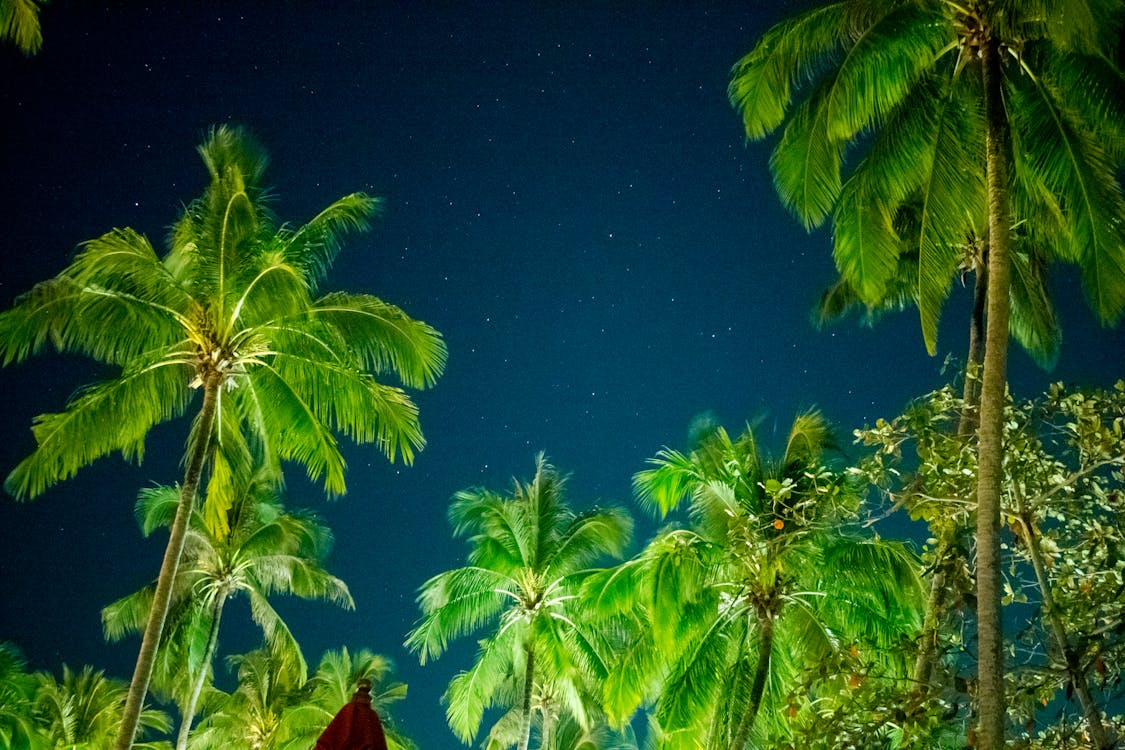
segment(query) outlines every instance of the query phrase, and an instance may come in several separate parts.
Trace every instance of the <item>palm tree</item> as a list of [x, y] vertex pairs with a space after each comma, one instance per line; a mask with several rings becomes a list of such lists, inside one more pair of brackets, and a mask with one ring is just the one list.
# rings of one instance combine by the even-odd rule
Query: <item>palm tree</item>
[[27, 750], [36, 734], [32, 713], [32, 705], [35, 688], [35, 677], [27, 672], [27, 662], [20, 650], [12, 642], [2, 641], [0, 645], [0, 747], [8, 748], [12, 750]]
[[116, 229], [86, 244], [68, 269], [19, 298], [12, 309], [0, 315], [0, 362], [22, 361], [49, 343], [61, 351], [79, 352], [119, 369], [119, 373], [80, 392], [62, 413], [41, 415], [33, 427], [38, 447], [8, 477], [5, 487], [19, 498], [34, 497], [102, 455], [118, 450], [127, 460], [141, 460], [149, 428], [187, 413], [199, 390], [202, 395], [186, 445], [179, 504], [141, 644], [118, 750], [126, 750], [148, 685], [195, 497], [206, 469], [209, 474], [205, 517], [218, 534], [238, 485], [259, 465], [279, 471], [280, 461], [297, 461], [333, 495], [345, 492], [344, 463], [334, 432], [339, 431], [361, 444], [373, 443], [393, 461], [400, 454], [407, 463], [423, 443], [416, 407], [403, 389], [378, 382], [375, 376], [393, 374], [407, 387], [428, 387], [441, 374], [447, 351], [437, 331], [373, 296], [338, 292], [315, 296], [345, 233], [365, 229], [380, 203], [358, 193], [337, 200], [302, 227], [279, 226], [263, 205], [264, 154], [244, 131], [218, 126], [199, 149], [211, 179], [202, 196], [187, 206], [171, 234], [169, 252], [159, 259], [146, 238], [131, 229]]
[[192, 736], [190, 747], [194, 750], [222, 750], [235, 747], [247, 750], [286, 750], [291, 747], [309, 747], [302, 733], [293, 731], [287, 718], [304, 700], [305, 675], [301, 673], [297, 664], [268, 648], [260, 648], [248, 653], [228, 657], [228, 663], [237, 670], [237, 686], [234, 692], [227, 694], [216, 691], [209, 699], [209, 710]]
[[[905, 202], [921, 202], [917, 296], [926, 348], [935, 352], [938, 317], [966, 238], [987, 238], [985, 336], [978, 433], [977, 546], [980, 748], [1000, 750], [1005, 733], [999, 544], [1002, 416], [1005, 396], [1014, 225], [1048, 257], [1079, 264], [1090, 303], [1103, 324], [1117, 321], [1125, 304], [1125, 201], [1115, 175], [1125, 153], [1125, 98], [1115, 56], [1122, 16], [1120, 0], [975, 0], [966, 4], [939, 0], [895, 0], [879, 3], [845, 0], [806, 12], [769, 30], [755, 48], [735, 66], [730, 92], [750, 138], [759, 138], [787, 123], [770, 163], [781, 198], [810, 229], [832, 216], [837, 267], [866, 302], [877, 302], [893, 276], [898, 255], [893, 216]], [[846, 182], [847, 148], [858, 140], [865, 144], [862, 156]], [[794, 87], [807, 85], [807, 97], [790, 113]]]
[[322, 657], [316, 671], [305, 685], [306, 697], [300, 706], [294, 709], [286, 719], [296, 736], [303, 736], [303, 747], [310, 747], [339, 710], [351, 699], [360, 678], [368, 678], [372, 683], [372, 707], [379, 715], [382, 721], [389, 750], [415, 750], [415, 744], [398, 730], [389, 714], [389, 706], [404, 699], [407, 693], [407, 685], [390, 679], [393, 667], [389, 659], [364, 648], [352, 655], [346, 647], [339, 650], [328, 650]]
[[24, 55], [32, 55], [38, 52], [42, 44], [42, 36], [39, 20], [39, 13], [46, 0], [0, 0], [0, 39], [12, 41]]
[[[44, 747], [73, 750], [80, 748], [107, 748], [119, 730], [128, 689], [123, 682], [105, 677], [104, 673], [87, 666], [77, 673], [64, 665], [61, 682], [46, 672], [36, 674], [37, 686], [34, 705], [35, 719], [41, 733]], [[172, 728], [167, 716], [160, 711], [146, 710], [141, 713], [139, 723], [142, 728], [165, 732]], [[160, 750], [168, 746], [165, 742], [138, 743], [138, 747]]]
[[[185, 634], [208, 633], [199, 658], [179, 660], [175, 673], [191, 675], [181, 702], [182, 720], [175, 748], [186, 750], [188, 737], [205, 682], [211, 673], [224, 607], [232, 597], [246, 594], [254, 621], [262, 628], [266, 642], [283, 654], [291, 654], [302, 674], [306, 670], [300, 648], [285, 622], [268, 601], [271, 594], [279, 593], [328, 600], [350, 608], [355, 605], [345, 584], [322, 567], [332, 545], [332, 533], [312, 514], [286, 511], [267, 477], [258, 477], [234, 502], [223, 525], [228, 531], [219, 537], [209, 529], [200, 510], [193, 512], [185, 541], [184, 558], [173, 586], [173, 610], [185, 613], [190, 620], [178, 629]], [[152, 601], [154, 584], [111, 604], [102, 613], [107, 636], [114, 639], [143, 628]], [[173, 524], [180, 494], [176, 487], [156, 487], [141, 491], [136, 510], [144, 535]], [[190, 657], [194, 649], [166, 641], [166, 646], [180, 646], [184, 656]]]
[[466, 566], [441, 573], [423, 584], [418, 599], [423, 616], [406, 641], [406, 647], [417, 653], [422, 664], [441, 655], [450, 640], [489, 626], [492, 634], [482, 640], [475, 665], [453, 678], [444, 696], [449, 725], [463, 742], [471, 743], [478, 730], [484, 711], [508, 697], [519, 713], [518, 748], [527, 750], [532, 722], [532, 699], [545, 677], [563, 674], [581, 658], [573, 603], [584, 566], [606, 555], [619, 556], [631, 534], [631, 519], [621, 508], [594, 509], [577, 514], [569, 508], [564, 497], [566, 480], [539, 454], [531, 483], [515, 482], [511, 495], [503, 495], [481, 488], [459, 491], [448, 511], [455, 536], [468, 536], [471, 547]]
[[586, 585], [592, 607], [604, 613], [636, 613], [646, 626], [637, 630], [606, 687], [606, 706], [617, 721], [626, 720], [641, 703], [656, 698], [653, 716], [661, 736], [706, 740], [706, 746], [741, 750], [758, 731], [758, 716], [781, 717], [787, 690], [795, 686], [802, 669], [848, 647], [869, 652], [887, 674], [902, 674], [906, 661], [895, 657], [898, 641], [916, 627], [923, 600], [915, 557], [900, 544], [857, 537], [840, 526], [853, 518], [860, 498], [848, 478], [823, 463], [830, 434], [822, 415], [812, 410], [795, 419], [783, 455], [775, 462], [764, 457], [751, 428], [733, 440], [721, 426], [705, 430], [690, 454], [665, 449], [633, 480], [640, 500], [663, 516], [687, 501], [689, 525], [662, 531], [637, 558], [591, 578]]

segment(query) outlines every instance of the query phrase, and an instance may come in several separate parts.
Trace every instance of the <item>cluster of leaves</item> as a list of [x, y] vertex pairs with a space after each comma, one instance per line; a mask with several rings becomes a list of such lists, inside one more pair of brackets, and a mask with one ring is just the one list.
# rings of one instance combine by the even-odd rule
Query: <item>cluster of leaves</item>
[[[365, 649], [353, 655], [345, 648], [326, 652], [312, 676], [308, 678], [291, 662], [265, 647], [251, 652], [230, 657], [230, 663], [237, 671], [237, 687], [230, 693], [211, 688], [204, 702], [204, 718], [188, 746], [193, 750], [216, 750], [235, 747], [256, 750], [296, 750], [310, 747], [338, 709], [349, 699], [357, 679], [365, 677], [373, 681], [372, 703], [382, 716], [387, 717], [387, 706], [406, 697], [406, 686], [391, 679], [390, 661]], [[14, 644], [0, 641], [0, 746], [12, 750], [52, 750], [56, 748], [109, 748], [119, 728], [128, 685], [88, 666], [76, 672], [63, 665], [61, 680], [46, 672], [29, 672], [23, 656]], [[171, 718], [163, 711], [151, 709], [141, 713], [142, 734], [151, 738], [172, 730]], [[412, 750], [417, 746], [386, 720], [388, 747], [392, 750]], [[143, 750], [169, 750], [173, 745], [166, 740], [150, 739], [134, 745]]]
[[[1122, 704], [1121, 671], [1125, 646], [1125, 510], [1122, 506], [1125, 459], [1125, 384], [1104, 390], [1075, 390], [1056, 383], [1041, 397], [1006, 404], [1004, 425], [1003, 538], [1006, 619], [1018, 624], [1007, 645], [1012, 666], [1008, 677], [1009, 719], [1019, 730], [1012, 736], [1025, 747], [1058, 747], [1059, 737], [1086, 743], [1078, 746], [1109, 747], [1121, 721], [1111, 713]], [[932, 574], [946, 573], [937, 634], [939, 668], [924, 703], [918, 706], [920, 723], [937, 728], [971, 704], [975, 656], [971, 622], [975, 601], [969, 569], [976, 477], [974, 442], [955, 428], [967, 406], [951, 388], [945, 388], [920, 399], [898, 419], [856, 432], [858, 440], [874, 449], [858, 468], [895, 506], [906, 507], [912, 518], [926, 522], [931, 535], [924, 559]]]

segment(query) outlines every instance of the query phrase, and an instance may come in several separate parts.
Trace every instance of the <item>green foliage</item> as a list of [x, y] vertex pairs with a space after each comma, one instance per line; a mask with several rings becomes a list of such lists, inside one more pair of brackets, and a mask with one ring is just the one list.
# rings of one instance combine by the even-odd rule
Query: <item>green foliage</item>
[[[332, 547], [332, 533], [311, 513], [286, 510], [268, 476], [260, 476], [233, 498], [220, 526], [227, 531], [220, 536], [213, 533], [202, 508], [196, 508], [190, 521], [182, 559], [173, 588], [170, 617], [158, 656], [155, 684], [180, 704], [184, 725], [191, 727], [199, 692], [211, 673], [219, 625], [227, 601], [243, 595], [249, 600], [251, 615], [278, 658], [290, 660], [301, 676], [308, 670], [297, 641], [269, 600], [275, 594], [324, 599], [350, 608], [354, 604], [346, 585], [322, 567]], [[126, 633], [140, 631], [148, 618], [154, 590], [154, 583], [104, 608], [103, 623], [107, 638], [118, 639]], [[179, 502], [180, 490], [176, 487], [153, 487], [141, 491], [136, 508], [138, 520], [146, 536], [157, 528], [171, 526]]]
[[[1091, 743], [1099, 722], [1105, 730], [1123, 721], [1110, 710], [1118, 693], [1125, 654], [1125, 609], [1120, 592], [1125, 589], [1125, 509], [1120, 501], [1125, 490], [1125, 384], [1119, 382], [1112, 390], [1072, 389], [1056, 383], [1041, 397], [1008, 404], [1005, 412], [1003, 501], [1006, 605], [1020, 626], [1006, 646], [1015, 665], [1008, 676], [1009, 715], [1029, 747], [1053, 747], [1060, 737], [1072, 741], [1084, 734]], [[892, 501], [931, 527], [931, 547], [924, 558], [930, 571], [948, 571], [947, 586], [951, 593], [940, 636], [943, 671], [933, 694], [919, 706], [911, 706], [917, 741], [947, 729], [969, 700], [965, 687], [971, 679], [972, 620], [957, 608], [973, 594], [968, 562], [973, 552], [966, 533], [971, 526], [977, 465], [971, 438], [957, 434], [956, 425], [966, 405], [951, 388], [945, 388], [918, 400], [899, 418], [857, 431], [857, 439], [873, 449], [860, 468]], [[1078, 720], [1059, 709], [1060, 703], [1078, 713]]]
[[[912, 285], [927, 348], [934, 353], [940, 309], [970, 244], [986, 236], [985, 125], [979, 49], [995, 39], [1003, 51], [1004, 119], [1012, 139], [1012, 181], [1005, 186], [1020, 254], [1036, 266], [1051, 258], [1080, 265], [1088, 299], [1098, 318], [1109, 325], [1125, 310], [1125, 203], [1117, 176], [1123, 157], [1120, 101], [1125, 100], [1125, 82], [1113, 63], [1122, 14], [1118, 3], [1080, 0], [1047, 4], [984, 3], [968, 6], [930, 1], [896, 0], [882, 3], [837, 2], [809, 10], [768, 30], [732, 71], [728, 97], [742, 117], [747, 137], [757, 140], [783, 129], [769, 163], [780, 199], [809, 230], [831, 218], [836, 262], [843, 283], [867, 306], [879, 310], [887, 296], [900, 301], [903, 270], [914, 274]], [[1052, 325], [1033, 304], [1044, 301], [1018, 289], [1042, 289], [1030, 276], [1015, 274], [1013, 333], [1043, 363], [1053, 361]], [[918, 222], [906, 233], [899, 221], [904, 208], [918, 209]]]
[[218, 126], [199, 149], [212, 179], [202, 196], [189, 203], [170, 235], [168, 253], [159, 258], [147, 239], [131, 229], [115, 230], [85, 244], [69, 268], [17, 299], [14, 308], [0, 315], [0, 360], [7, 364], [25, 359], [48, 345], [118, 367], [118, 375], [80, 391], [63, 413], [40, 415], [35, 424], [37, 450], [8, 477], [7, 489], [19, 497], [34, 497], [103, 454], [119, 450], [126, 459], [141, 460], [149, 428], [185, 413], [197, 389], [206, 384], [223, 389], [215, 425], [202, 425], [203, 434], [214, 432], [209, 501], [225, 507], [235, 473], [248, 470], [250, 453], [270, 467], [288, 459], [304, 464], [311, 477], [322, 479], [329, 493], [344, 493], [343, 464], [333, 432], [340, 432], [360, 443], [373, 443], [392, 460], [401, 455], [407, 462], [423, 444], [416, 408], [403, 389], [378, 382], [375, 377], [394, 374], [407, 388], [429, 387], [441, 373], [447, 352], [438, 332], [371, 295], [334, 292], [318, 296], [320, 284], [347, 234], [365, 229], [380, 203], [359, 193], [343, 197], [299, 228], [278, 225], [264, 204], [265, 190], [259, 184], [265, 165], [264, 152], [244, 131]]
[[565, 500], [565, 479], [539, 455], [531, 482], [516, 481], [510, 495], [501, 495], [482, 488], [458, 491], [448, 511], [455, 536], [466, 537], [471, 545], [466, 566], [438, 574], [421, 586], [418, 600], [423, 616], [406, 640], [407, 647], [418, 654], [422, 663], [443, 653], [450, 640], [488, 627], [491, 633], [482, 640], [474, 666], [454, 677], [444, 697], [449, 725], [462, 742], [472, 742], [487, 709], [497, 707], [517, 711], [521, 748], [526, 746], [533, 710], [543, 727], [554, 713], [569, 714], [585, 727], [589, 671], [606, 674], [595, 636], [585, 629], [576, 597], [586, 567], [606, 556], [619, 556], [630, 538], [632, 523], [627, 513], [617, 508], [573, 512]]
[[734, 439], [719, 425], [698, 440], [690, 454], [664, 449], [633, 479], [641, 504], [664, 516], [687, 504], [686, 526], [664, 529], [635, 559], [589, 577], [582, 597], [620, 643], [602, 692], [607, 712], [615, 723], [624, 723], [641, 705], [651, 709], [657, 747], [695, 747], [706, 736], [706, 746], [740, 746], [750, 737], [791, 736], [785, 709], [792, 702], [838, 701], [827, 690], [799, 689], [806, 669], [829, 662], [843, 650], [862, 648], [885, 679], [902, 679], [902, 645], [918, 628], [922, 598], [915, 559], [902, 545], [859, 536], [848, 528], [858, 520], [859, 485], [827, 459], [832, 434], [820, 413], [808, 412], [795, 419], [782, 455], [772, 461], [761, 449], [750, 428]]
[[39, 19], [39, 12], [47, 0], [0, 0], [0, 39], [13, 42], [22, 53], [29, 56], [37, 53], [41, 47], [43, 39]]
[[[87, 666], [77, 673], [63, 665], [61, 682], [46, 672], [37, 673], [33, 712], [34, 720], [40, 736], [31, 747], [64, 748], [101, 748], [110, 746], [118, 731], [127, 692], [125, 683], [106, 677], [104, 673]], [[171, 725], [166, 714], [155, 710], [142, 711], [140, 721], [141, 731], [167, 732]], [[169, 746], [164, 742], [138, 742], [135, 746], [142, 749], [164, 750]]]

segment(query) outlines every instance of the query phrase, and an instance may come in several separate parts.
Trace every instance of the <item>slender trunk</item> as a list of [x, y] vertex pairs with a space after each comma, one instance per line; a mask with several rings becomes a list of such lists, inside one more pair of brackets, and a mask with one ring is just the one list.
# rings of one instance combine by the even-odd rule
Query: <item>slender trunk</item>
[[[988, 249], [975, 262], [974, 296], [971, 317], [962, 397], [963, 405], [958, 425], [958, 435], [968, 437], [977, 431], [981, 384], [981, 368], [984, 349], [988, 275], [987, 267]], [[937, 640], [946, 599], [946, 571], [941, 565], [952, 546], [942, 540], [935, 554], [938, 565], [931, 579], [931, 587], [913, 674], [913, 686], [910, 698], [911, 705], [920, 705], [929, 692], [933, 666], [937, 653]]]
[[181, 726], [177, 737], [176, 750], [186, 750], [191, 727], [201, 693], [215, 653], [221, 618], [227, 595], [221, 592], [212, 606], [212, 616], [208, 639], [199, 674], [193, 683], [191, 692], [184, 707]]
[[176, 576], [185, 540], [188, 523], [208, 450], [217, 404], [220, 374], [214, 371], [204, 380], [203, 401], [196, 427], [199, 431], [186, 466], [176, 514], [165, 551], [157, 584], [125, 705], [121, 723], [115, 743], [115, 750], [128, 750], [132, 747], [142, 708], [152, 674], [157, 649], [159, 645], [172, 594], [172, 584]]
[[1113, 748], [1101, 719], [1100, 711], [1090, 692], [1086, 672], [1081, 666], [1078, 656], [1069, 644], [1065, 626], [1055, 606], [1043, 560], [1039, 537], [1035, 530], [1031, 513], [1021, 505], [1020, 512], [1020, 525], [1024, 543], [1031, 559], [1042, 599], [1042, 604], [1048, 625], [1053, 635], [1060, 659], [1065, 664], [1069, 680], [1078, 696], [1094, 747], [1098, 750], [1109, 750]]
[[521, 724], [518, 750], [527, 750], [530, 738], [531, 716], [531, 701], [533, 689], [534, 667], [534, 653], [530, 641], [526, 647], [526, 662], [523, 697], [521, 709]]
[[741, 719], [736, 734], [731, 743], [731, 750], [742, 750], [745, 746], [760, 709], [766, 681], [769, 672], [772, 653], [772, 644], [774, 636], [774, 614], [766, 613], [760, 617], [760, 629], [758, 651], [758, 661], [745, 713]]
[[551, 741], [551, 733], [553, 725], [553, 720], [544, 710], [542, 720], [540, 750], [549, 750]]
[[943, 563], [944, 558], [949, 552], [949, 545], [942, 541], [935, 553], [937, 566], [931, 579], [931, 588], [924, 617], [924, 621], [913, 676], [914, 685], [911, 694], [910, 705], [919, 704], [926, 698], [929, 691], [933, 665], [937, 651], [938, 634], [945, 604], [946, 584], [946, 575]]
[[1010, 241], [1009, 171], [1010, 137], [1004, 110], [998, 41], [990, 38], [982, 47], [982, 70], [987, 125], [986, 148], [986, 170], [989, 223], [989, 246], [985, 353], [982, 377], [978, 454], [976, 550], [977, 555], [979, 744], [980, 750], [1002, 750], [1005, 740], [1006, 714], [1001, 603], [1000, 512], [1001, 508], [1003, 415], [1006, 398], [1006, 361], [1009, 329]]
[[967, 358], [964, 377], [963, 398], [964, 404], [958, 428], [958, 434], [965, 436], [971, 435], [977, 430], [981, 385], [981, 368], [985, 334], [985, 314], [988, 295], [987, 291], [988, 279], [987, 261], [988, 255], [987, 250], [978, 264], [975, 274], [973, 308], [971, 317]]

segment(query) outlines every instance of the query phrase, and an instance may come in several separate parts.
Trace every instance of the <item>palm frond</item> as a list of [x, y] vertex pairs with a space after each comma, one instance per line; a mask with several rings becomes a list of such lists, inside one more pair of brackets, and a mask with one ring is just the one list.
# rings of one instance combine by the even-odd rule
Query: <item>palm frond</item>
[[908, 95], [921, 76], [932, 67], [941, 50], [956, 42], [952, 28], [923, 4], [902, 3], [858, 33], [840, 62], [827, 102], [828, 137], [839, 142], [853, 138], [862, 130], [880, 121], [896, 108]]
[[[263, 434], [273, 437], [272, 448], [280, 458], [299, 462], [305, 466], [311, 479], [322, 481], [328, 494], [341, 495], [346, 491], [344, 476], [345, 465], [336, 440], [326, 425], [318, 419], [316, 408], [302, 397], [283, 376], [270, 367], [256, 368], [239, 390], [249, 392], [260, 410], [257, 414]], [[249, 397], [246, 393], [238, 393], [238, 398]]]
[[1057, 360], [1061, 344], [1062, 334], [1047, 287], [1045, 264], [1041, 253], [1018, 251], [1011, 253], [1010, 320], [1011, 334], [1042, 368], [1051, 370]]
[[1072, 121], [1069, 111], [1044, 79], [1030, 75], [1021, 78], [1008, 89], [1014, 101], [1011, 118], [1014, 137], [1026, 151], [1025, 164], [1039, 176], [1046, 188], [1059, 197], [1066, 213], [1071, 243], [1055, 250], [1064, 257], [1079, 259], [1087, 298], [1097, 317], [1107, 326], [1117, 320], [1125, 306], [1125, 200], [1116, 179], [1115, 167], [1105, 150], [1092, 138], [1091, 133]]
[[478, 732], [484, 711], [492, 705], [495, 693], [513, 672], [512, 655], [517, 639], [518, 629], [510, 629], [483, 641], [474, 664], [470, 670], [458, 673], [451, 681], [442, 699], [446, 707], [446, 715], [449, 726], [463, 743], [471, 743]]
[[826, 92], [831, 87], [825, 86], [804, 101], [793, 114], [770, 158], [769, 164], [776, 191], [782, 203], [802, 224], [807, 231], [819, 227], [832, 211], [842, 188], [841, 165], [844, 155], [844, 144], [830, 137]]
[[690, 495], [693, 483], [698, 475], [696, 468], [690, 457], [682, 453], [669, 449], [660, 450], [655, 458], [648, 461], [654, 468], [640, 471], [633, 477], [633, 488], [638, 500], [644, 507], [658, 512], [660, 517], [664, 517]]
[[443, 371], [448, 355], [447, 348], [440, 334], [426, 323], [412, 319], [397, 307], [370, 295], [335, 293], [317, 299], [310, 311], [313, 319], [325, 321], [337, 330], [365, 367], [376, 373], [394, 372], [407, 387], [426, 388], [432, 385]]
[[407, 637], [405, 644], [408, 649], [417, 653], [423, 666], [428, 658], [440, 656], [450, 640], [478, 629], [498, 614], [509, 600], [503, 593], [511, 584], [507, 578], [493, 571], [482, 568], [461, 568], [442, 573], [430, 579], [421, 587], [418, 602], [423, 614], [422, 620]]
[[728, 96], [733, 107], [741, 113], [746, 134], [752, 140], [759, 140], [783, 123], [792, 98], [792, 89], [816, 78], [833, 58], [847, 37], [848, 8], [845, 1], [813, 9], [775, 26], [765, 33], [754, 49], [733, 66]]
[[40, 50], [43, 40], [39, 19], [40, 6], [47, 0], [0, 0], [0, 39], [11, 40], [23, 54], [29, 56], [35, 54]]
[[352, 193], [335, 201], [307, 223], [292, 231], [283, 231], [284, 255], [286, 261], [301, 269], [304, 277], [314, 284], [324, 278], [335, 259], [344, 236], [353, 232], [363, 232], [369, 229], [371, 220], [379, 215], [382, 209], [382, 200], [362, 193]]
[[932, 149], [926, 163], [927, 171], [921, 185], [921, 210], [919, 231], [918, 302], [924, 341], [930, 354], [936, 353], [938, 325], [941, 307], [947, 295], [965, 243], [981, 233], [975, 229], [977, 214], [986, 203], [983, 176], [983, 140], [978, 116], [965, 116], [979, 110], [978, 97], [962, 96], [967, 86], [956, 86], [953, 90], [955, 94], [943, 102], [933, 132]]
[[35, 451], [18, 465], [5, 480], [5, 488], [18, 499], [35, 498], [52, 485], [68, 478], [95, 459], [113, 451], [120, 451], [124, 459], [139, 461], [143, 456], [145, 438], [150, 427], [184, 413], [190, 396], [181, 366], [154, 362], [123, 374], [117, 378], [89, 386], [78, 394], [62, 413], [39, 415], [32, 428], [37, 444]]
[[553, 552], [545, 569], [549, 577], [566, 575], [605, 556], [619, 557], [631, 539], [633, 525], [632, 518], [623, 508], [593, 509], [579, 515], [566, 528]]

